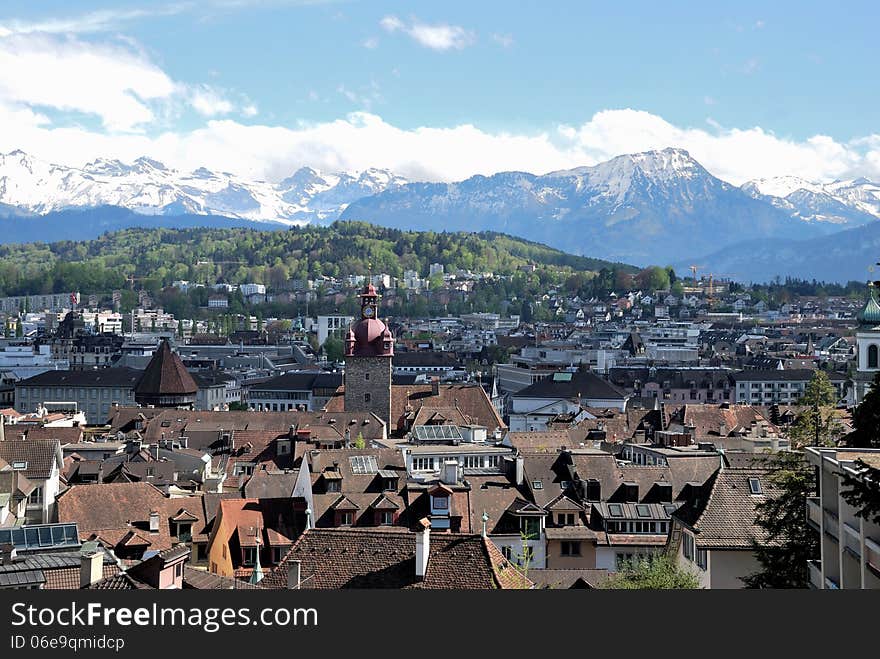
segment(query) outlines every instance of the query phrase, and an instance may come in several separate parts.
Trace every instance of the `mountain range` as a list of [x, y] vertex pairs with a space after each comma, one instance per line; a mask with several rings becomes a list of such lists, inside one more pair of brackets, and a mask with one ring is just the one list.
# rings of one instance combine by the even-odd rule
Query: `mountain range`
[[[792, 177], [752, 180], [739, 187], [716, 178], [683, 149], [667, 149], [620, 156], [598, 165], [537, 175], [523, 172], [504, 172], [489, 176], [475, 176], [459, 182], [411, 182], [383, 168], [353, 173], [323, 173], [305, 166], [275, 184], [202, 168], [184, 173], [145, 157], [128, 164], [115, 160], [97, 160], [79, 168], [49, 164], [20, 151], [0, 155], [0, 217], [5, 225], [2, 242], [21, 242], [38, 236], [90, 238], [103, 231], [134, 226], [196, 226], [255, 226], [273, 228], [313, 223], [327, 224], [337, 219], [360, 220], [394, 228], [443, 231], [500, 231], [574, 253], [641, 265], [699, 263], [746, 280], [792, 275], [842, 280], [858, 275], [876, 255], [863, 264], [845, 250], [855, 245], [853, 235], [867, 238], [880, 227], [880, 185], [865, 179], [819, 183]], [[820, 268], [803, 261], [814, 245], [823, 261]]]

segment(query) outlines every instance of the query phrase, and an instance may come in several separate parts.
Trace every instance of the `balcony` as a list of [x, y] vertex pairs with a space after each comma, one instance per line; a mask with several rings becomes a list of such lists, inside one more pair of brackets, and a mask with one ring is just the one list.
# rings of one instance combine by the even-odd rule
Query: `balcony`
[[839, 540], [839, 523], [838, 516], [834, 513], [827, 511], [823, 511], [824, 525], [824, 532], [836, 540]]
[[810, 560], [808, 563], [811, 587], [815, 589], [822, 589], [822, 579], [821, 562], [817, 560]]
[[807, 511], [806, 509], [807, 520], [817, 531], [820, 530], [822, 513], [819, 497], [808, 497], [807, 500]]
[[865, 537], [865, 563], [869, 566], [880, 576], [880, 543], [869, 537]]
[[842, 526], [844, 533], [845, 547], [852, 553], [855, 558], [860, 559], [861, 557], [861, 543], [859, 530], [848, 523], [844, 522]]

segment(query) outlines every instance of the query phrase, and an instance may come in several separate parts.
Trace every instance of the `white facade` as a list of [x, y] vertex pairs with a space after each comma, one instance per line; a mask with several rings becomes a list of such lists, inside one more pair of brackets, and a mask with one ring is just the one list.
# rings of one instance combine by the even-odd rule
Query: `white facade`
[[266, 286], [262, 284], [249, 283], [247, 284], [241, 284], [239, 288], [243, 296], [246, 297], [253, 295], [266, 295]]
[[818, 496], [808, 498], [806, 511], [808, 522], [820, 533], [820, 556], [809, 564], [812, 587], [818, 589], [880, 589], [880, 525], [873, 521], [858, 516], [856, 509], [841, 496], [843, 473], [855, 474], [855, 459], [861, 459], [872, 465], [880, 465], [880, 449], [842, 449], [814, 447], [806, 447], [805, 454], [810, 463], [818, 468]]
[[352, 316], [340, 315], [317, 316], [317, 336], [319, 345], [323, 345], [330, 336], [334, 336], [341, 339], [344, 338], [344, 334], [348, 329], [354, 319]]

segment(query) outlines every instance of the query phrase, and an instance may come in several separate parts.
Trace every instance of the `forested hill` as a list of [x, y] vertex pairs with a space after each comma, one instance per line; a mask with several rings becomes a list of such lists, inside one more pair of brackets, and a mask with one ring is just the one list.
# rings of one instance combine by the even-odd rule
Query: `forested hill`
[[243, 228], [131, 229], [108, 233], [94, 240], [0, 245], [0, 296], [70, 291], [104, 292], [129, 286], [125, 278], [136, 277], [137, 287], [159, 289], [178, 279], [199, 282], [223, 280], [233, 284], [254, 282], [282, 288], [292, 279], [303, 279], [323, 275], [338, 277], [369, 272], [402, 276], [405, 270], [413, 270], [426, 277], [431, 263], [442, 263], [447, 270], [459, 268], [507, 275], [526, 264], [562, 272], [588, 272], [602, 269], [635, 273], [634, 267], [568, 254], [544, 245], [496, 233], [445, 233], [406, 231], [382, 228], [361, 222], [337, 222], [328, 227], [309, 226], [287, 230], [263, 231]]

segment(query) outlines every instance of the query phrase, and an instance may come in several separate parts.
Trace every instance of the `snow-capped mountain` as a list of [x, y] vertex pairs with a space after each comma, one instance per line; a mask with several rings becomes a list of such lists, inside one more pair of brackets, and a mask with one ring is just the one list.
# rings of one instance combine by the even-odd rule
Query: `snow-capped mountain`
[[79, 169], [47, 163], [18, 150], [6, 154], [0, 154], [0, 205], [40, 215], [68, 209], [115, 206], [148, 215], [218, 215], [249, 220], [299, 224], [336, 218], [341, 210], [353, 200], [405, 183], [405, 179], [384, 170], [367, 170], [357, 175], [342, 173], [323, 175], [309, 168], [303, 168], [277, 184], [246, 179], [226, 172], [219, 173], [203, 168], [190, 172], [177, 171], [143, 156], [129, 165], [117, 160], [98, 159]]
[[541, 176], [517, 172], [500, 173], [490, 177], [476, 176], [458, 183], [409, 183], [351, 203], [342, 213], [341, 218], [369, 221], [397, 228], [500, 231], [546, 243], [571, 252], [636, 263], [666, 263], [678, 258], [695, 257], [741, 240], [744, 234], [759, 237], [780, 237], [797, 233], [811, 235], [815, 229], [763, 200], [751, 197], [742, 190], [711, 175], [683, 149], [671, 149], [621, 156], [595, 166], [555, 172]]
[[837, 181], [830, 183], [819, 183], [792, 176], [758, 179], [748, 182], [742, 186], [743, 191], [756, 198], [763, 199], [799, 219], [809, 222], [822, 222], [847, 226], [856, 226], [872, 222], [880, 218], [880, 185], [863, 178], [847, 181]]

